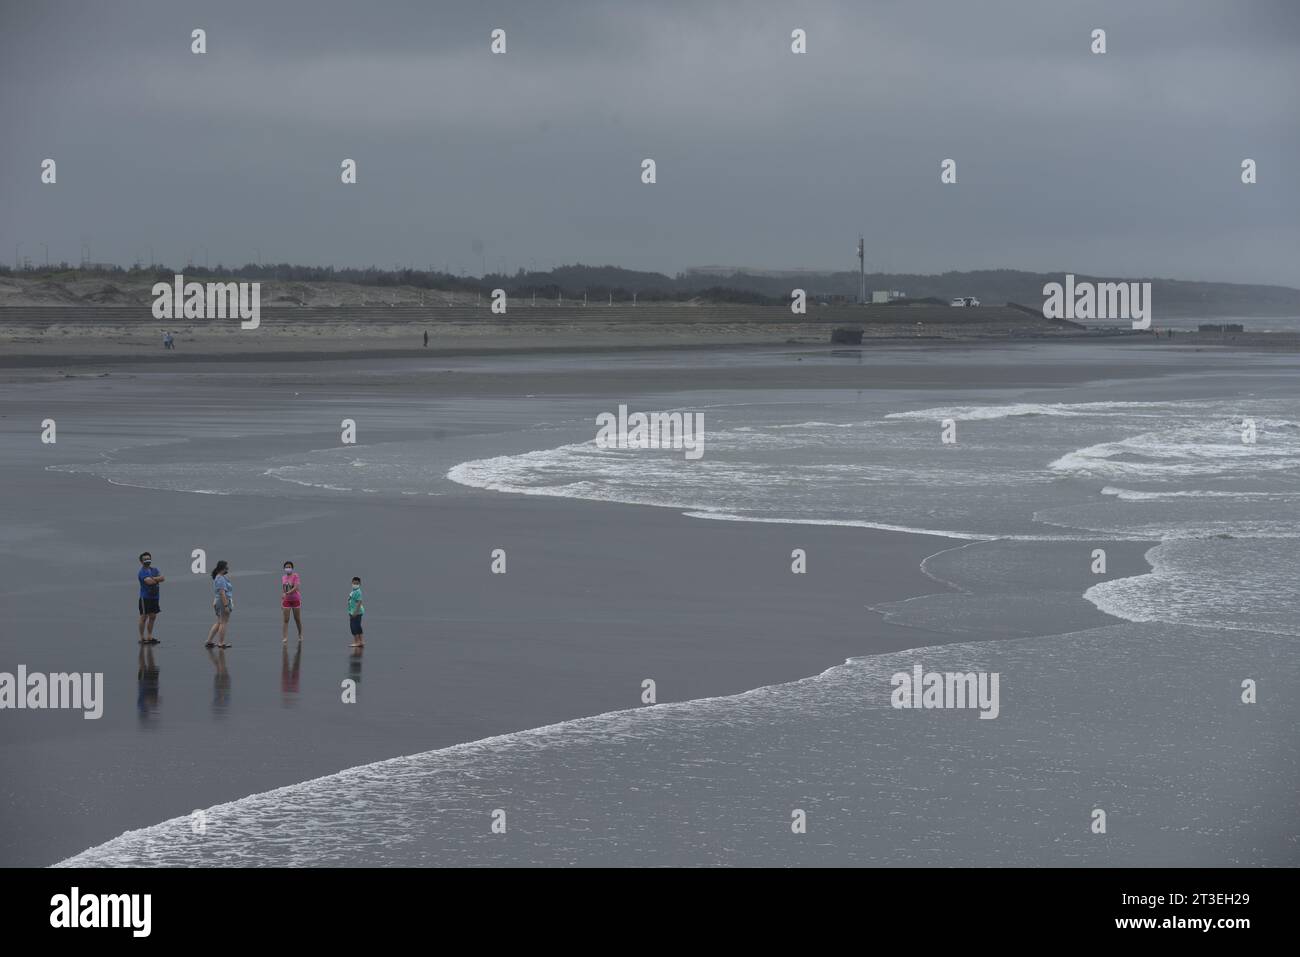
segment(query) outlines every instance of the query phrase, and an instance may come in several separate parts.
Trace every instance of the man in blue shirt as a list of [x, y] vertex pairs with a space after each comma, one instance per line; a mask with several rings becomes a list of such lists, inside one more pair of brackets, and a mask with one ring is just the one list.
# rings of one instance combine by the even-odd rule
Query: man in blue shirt
[[153, 637], [153, 632], [156, 615], [160, 612], [160, 585], [165, 579], [161, 572], [152, 566], [152, 558], [150, 552], [142, 552], [139, 557], [141, 567], [138, 573], [139, 589], [138, 607], [140, 644], [157, 644], [160, 640]]

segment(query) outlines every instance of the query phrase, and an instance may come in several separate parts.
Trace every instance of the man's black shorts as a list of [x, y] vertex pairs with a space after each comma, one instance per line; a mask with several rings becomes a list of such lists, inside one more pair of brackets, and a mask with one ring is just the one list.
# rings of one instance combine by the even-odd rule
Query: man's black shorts
[[157, 598], [138, 598], [139, 615], [156, 614], [160, 613], [160, 600]]

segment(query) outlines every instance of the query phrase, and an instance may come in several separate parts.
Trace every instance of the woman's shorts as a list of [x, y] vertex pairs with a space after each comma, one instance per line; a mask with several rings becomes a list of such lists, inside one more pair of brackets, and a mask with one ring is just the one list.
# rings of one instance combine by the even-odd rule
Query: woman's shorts
[[362, 634], [362, 620], [364, 616], [349, 616], [350, 633], [355, 636]]
[[[219, 619], [224, 619], [229, 617], [230, 612], [227, 611], [223, 603], [219, 601], [214, 601], [213, 605], [215, 616]], [[233, 611], [233, 603], [230, 610]]]
[[282, 608], [301, 608], [301, 599], [293, 601], [282, 599]]
[[160, 613], [160, 608], [159, 599], [155, 598], [139, 598], [138, 603], [139, 615], [145, 615], [156, 614]]

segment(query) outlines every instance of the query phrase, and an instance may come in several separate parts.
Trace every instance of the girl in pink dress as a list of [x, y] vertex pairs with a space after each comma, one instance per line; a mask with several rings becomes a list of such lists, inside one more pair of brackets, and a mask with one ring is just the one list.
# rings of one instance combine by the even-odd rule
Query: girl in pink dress
[[299, 576], [294, 569], [294, 564], [290, 561], [286, 561], [283, 566], [282, 587], [282, 613], [283, 617], [282, 638], [282, 643], [287, 644], [288, 626], [291, 610], [297, 629], [299, 642], [303, 640], [303, 631], [301, 617], [301, 603], [300, 580]]

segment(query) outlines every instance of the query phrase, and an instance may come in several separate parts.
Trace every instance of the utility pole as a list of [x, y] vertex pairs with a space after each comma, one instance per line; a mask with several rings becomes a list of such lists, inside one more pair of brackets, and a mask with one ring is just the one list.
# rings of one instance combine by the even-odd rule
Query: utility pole
[[864, 254], [864, 236], [860, 234], [857, 251], [860, 267], [860, 295], [859, 302], [865, 305], [866, 301]]

